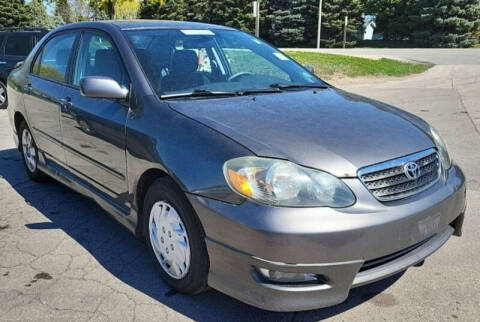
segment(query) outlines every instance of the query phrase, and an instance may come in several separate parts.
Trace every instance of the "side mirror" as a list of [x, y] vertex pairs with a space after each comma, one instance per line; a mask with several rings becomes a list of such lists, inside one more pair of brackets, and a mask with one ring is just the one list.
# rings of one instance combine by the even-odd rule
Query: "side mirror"
[[20, 61], [18, 62], [14, 65], [14, 69], [20, 68], [22, 65], [23, 67], [24, 61]]
[[309, 65], [304, 65], [303, 67], [309, 71], [309, 72], [313, 74], [315, 73], [314, 68], [313, 66]]
[[128, 89], [123, 86], [120, 86], [117, 81], [107, 77], [95, 76], [91, 76], [89, 77], [85, 77], [80, 80], [80, 91], [82, 96], [94, 98], [119, 99], [126, 99], [128, 95]]

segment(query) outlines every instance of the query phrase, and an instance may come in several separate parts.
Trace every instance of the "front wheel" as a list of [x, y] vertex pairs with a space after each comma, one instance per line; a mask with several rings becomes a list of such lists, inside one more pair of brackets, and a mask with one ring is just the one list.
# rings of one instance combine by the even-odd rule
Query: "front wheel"
[[38, 169], [38, 150], [34, 140], [28, 127], [25, 122], [22, 122], [19, 128], [19, 140], [22, 156], [23, 162], [28, 176], [34, 181], [42, 181], [46, 179], [46, 175]]
[[8, 104], [7, 94], [6, 87], [3, 82], [0, 81], [0, 109], [6, 109]]
[[168, 178], [160, 178], [149, 189], [146, 195], [144, 205], [144, 226], [146, 230], [146, 238], [148, 246], [159, 267], [160, 274], [170, 287], [177, 291], [188, 294], [196, 294], [207, 288], [207, 278], [209, 267], [209, 262], [204, 233], [198, 218], [183, 192]]

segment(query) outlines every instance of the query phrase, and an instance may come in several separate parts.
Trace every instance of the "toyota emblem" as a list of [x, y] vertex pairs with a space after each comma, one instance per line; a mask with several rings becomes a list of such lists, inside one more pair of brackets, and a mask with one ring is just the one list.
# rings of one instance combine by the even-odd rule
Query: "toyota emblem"
[[416, 180], [420, 175], [420, 168], [417, 163], [413, 162], [408, 162], [403, 166], [404, 173], [409, 180]]

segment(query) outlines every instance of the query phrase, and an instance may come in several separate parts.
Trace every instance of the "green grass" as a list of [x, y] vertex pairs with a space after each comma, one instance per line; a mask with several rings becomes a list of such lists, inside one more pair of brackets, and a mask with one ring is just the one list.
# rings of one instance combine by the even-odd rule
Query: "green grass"
[[310, 52], [286, 51], [287, 54], [302, 64], [313, 66], [317, 75], [327, 78], [338, 77], [384, 76], [404, 76], [423, 72], [429, 69], [433, 65], [423, 64], [418, 64], [408, 63], [390, 59], [383, 58], [378, 60], [355, 57], [349, 56], [319, 53]]

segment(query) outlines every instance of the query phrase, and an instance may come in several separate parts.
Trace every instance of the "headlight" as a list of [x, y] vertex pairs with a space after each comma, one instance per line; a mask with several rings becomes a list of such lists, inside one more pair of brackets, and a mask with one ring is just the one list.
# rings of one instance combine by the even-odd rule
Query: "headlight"
[[438, 133], [433, 127], [430, 127], [430, 133], [439, 153], [440, 159], [445, 170], [449, 169], [451, 165], [451, 161], [450, 157], [448, 153], [446, 144], [442, 138]]
[[241, 195], [257, 202], [275, 206], [296, 207], [318, 207], [322, 206], [337, 207], [346, 207], [351, 205], [356, 201], [352, 192], [342, 181], [328, 173], [303, 167], [288, 161], [254, 157], [241, 157], [225, 162], [223, 169], [226, 180], [231, 188]]

